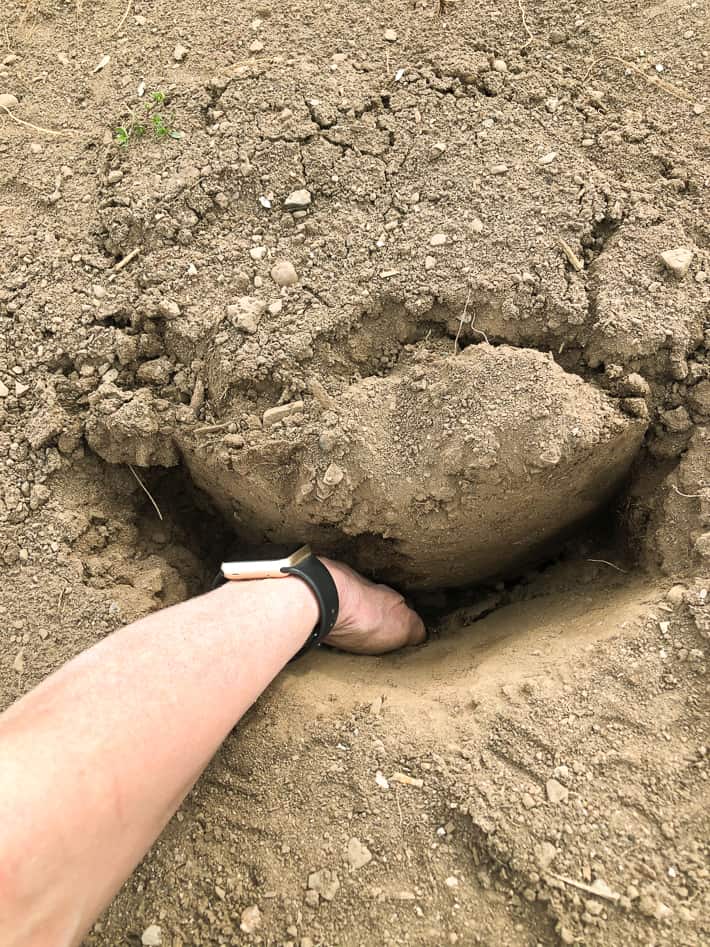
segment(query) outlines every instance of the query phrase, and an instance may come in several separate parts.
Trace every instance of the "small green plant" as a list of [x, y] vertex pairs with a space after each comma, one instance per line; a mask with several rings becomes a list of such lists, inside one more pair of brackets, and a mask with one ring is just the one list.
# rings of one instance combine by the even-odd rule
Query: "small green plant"
[[168, 137], [180, 140], [185, 134], [173, 128], [174, 115], [164, 115], [162, 108], [166, 102], [165, 92], [159, 91], [149, 92], [146, 100], [142, 101], [143, 111], [131, 111], [129, 122], [116, 128], [114, 134], [114, 139], [119, 146], [127, 147], [131, 141], [141, 139], [151, 127], [155, 140], [162, 140]]

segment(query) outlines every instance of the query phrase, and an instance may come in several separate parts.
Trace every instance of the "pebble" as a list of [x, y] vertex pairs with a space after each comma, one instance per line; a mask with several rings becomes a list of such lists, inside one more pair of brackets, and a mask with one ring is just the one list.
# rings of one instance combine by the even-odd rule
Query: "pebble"
[[259, 40], [254, 40], [249, 47], [249, 51], [252, 53], [258, 53], [264, 50], [264, 43]]
[[491, 171], [492, 174], [497, 176], [505, 174], [509, 171], [507, 163], [500, 163], [492, 166]]
[[167, 319], [177, 318], [180, 314], [180, 308], [176, 302], [164, 299], [160, 301], [158, 308], [159, 314], [163, 317]]
[[684, 585], [678, 584], [672, 586], [666, 596], [667, 600], [674, 605], [679, 605], [684, 602], [687, 589]]
[[338, 878], [336, 873], [328, 868], [325, 868], [319, 871], [311, 873], [308, 877], [308, 881], [307, 885], [308, 889], [315, 892], [326, 901], [332, 901], [340, 887]]
[[27, 393], [30, 386], [16, 381], [15, 386], [15, 396], [20, 397]]
[[0, 398], [5, 398], [9, 396], [9, 390], [7, 386], [0, 380]]
[[693, 107], [693, 113], [696, 115], [702, 115], [705, 111], [705, 105], [700, 103], [696, 103]]
[[442, 246], [448, 243], [448, 238], [446, 234], [442, 233], [437, 233], [432, 235], [429, 241], [430, 245], [436, 247]]
[[183, 62], [187, 55], [188, 51], [186, 47], [181, 44], [177, 44], [173, 51], [173, 59], [177, 62]]
[[496, 72], [503, 73], [507, 73], [508, 69], [506, 61], [500, 58], [493, 59], [493, 68]]
[[482, 233], [484, 229], [484, 225], [482, 221], [478, 218], [474, 218], [471, 222], [471, 229], [474, 233], [478, 234]]
[[123, 178], [123, 172], [119, 170], [113, 170], [108, 173], [107, 178], [107, 182], [111, 185], [119, 183]]
[[244, 447], [245, 441], [243, 436], [235, 433], [236, 434], [227, 434], [223, 439], [223, 443], [225, 447], [230, 448], [240, 449]]
[[244, 933], [251, 934], [261, 925], [261, 913], [258, 905], [251, 905], [243, 910], [240, 917], [240, 928]]
[[368, 848], [356, 837], [352, 837], [348, 842], [347, 855], [347, 860], [353, 870], [358, 870], [368, 864], [372, 859], [372, 855]]
[[554, 805], [555, 805], [567, 800], [569, 793], [568, 789], [557, 780], [553, 778], [547, 780], [546, 785], [546, 792], [548, 800]]
[[236, 329], [247, 334], [255, 334], [266, 305], [264, 301], [248, 296], [241, 296], [236, 303], [227, 305], [227, 315], [230, 320]]
[[546, 154], [539, 159], [539, 163], [543, 165], [549, 165], [555, 160], [557, 156], [557, 152], [552, 151]]
[[549, 42], [553, 45], [557, 45], [565, 42], [567, 38], [567, 34], [559, 30], [553, 29], [549, 35]]
[[547, 841], [543, 841], [537, 849], [537, 863], [540, 869], [544, 871], [551, 865], [557, 855], [557, 851], [554, 845]]
[[384, 37], [385, 41], [392, 43], [397, 42], [398, 38], [397, 32], [391, 28], [387, 28], [384, 33]]
[[425, 270], [430, 271], [434, 269], [436, 265], [436, 260], [433, 256], [427, 255], [424, 262]]
[[683, 279], [687, 274], [694, 256], [694, 252], [692, 248], [686, 247], [678, 247], [660, 253], [660, 261], [676, 278]]
[[285, 418], [291, 415], [302, 412], [304, 408], [304, 403], [301, 399], [287, 404], [277, 406], [266, 410], [263, 415], [262, 420], [264, 427], [268, 427]]
[[266, 255], [267, 251], [266, 247], [262, 246], [255, 246], [257, 247], [252, 247], [249, 251], [250, 256], [253, 260], [258, 261], [262, 260]]
[[523, 806], [528, 810], [533, 808], [538, 804], [532, 795], [526, 792], [522, 794], [521, 799]]
[[3, 108], [11, 109], [19, 105], [18, 99], [12, 94], [8, 93], [0, 93], [0, 106], [5, 107]]
[[161, 947], [163, 942], [162, 937], [162, 932], [160, 926], [156, 924], [150, 924], [143, 932], [141, 936], [141, 944], [145, 947]]
[[296, 270], [292, 263], [288, 261], [279, 261], [271, 268], [271, 277], [276, 284], [283, 287], [295, 285], [298, 281], [298, 275]]
[[30, 144], [30, 152], [36, 155], [42, 153], [43, 149], [42, 143], [34, 142]]
[[450, 876], [445, 879], [445, 884], [450, 888], [456, 888], [459, 884], [459, 879], [454, 876]]
[[311, 192], [307, 189], [299, 189], [290, 193], [286, 198], [284, 202], [285, 208], [289, 210], [303, 210], [310, 206], [312, 199]]

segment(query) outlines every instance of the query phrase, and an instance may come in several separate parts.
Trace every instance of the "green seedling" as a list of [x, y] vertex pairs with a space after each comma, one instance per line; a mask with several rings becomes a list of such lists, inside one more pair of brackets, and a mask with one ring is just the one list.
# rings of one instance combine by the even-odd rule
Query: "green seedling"
[[114, 139], [119, 146], [126, 147], [134, 140], [142, 138], [151, 127], [155, 139], [159, 141], [168, 137], [179, 140], [183, 137], [184, 133], [173, 128], [173, 115], [167, 116], [160, 111], [166, 100], [165, 93], [161, 91], [150, 92], [142, 103], [143, 111], [130, 111], [130, 122], [115, 129]]

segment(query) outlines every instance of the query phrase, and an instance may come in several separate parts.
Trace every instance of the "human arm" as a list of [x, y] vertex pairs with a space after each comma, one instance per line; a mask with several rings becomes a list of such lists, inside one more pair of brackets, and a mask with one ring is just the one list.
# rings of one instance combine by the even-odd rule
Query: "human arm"
[[[118, 631], [68, 663], [0, 716], [0, 926], [5, 947], [66, 947], [77, 944], [164, 827], [232, 727], [305, 641], [319, 617], [314, 593], [299, 578], [291, 577], [227, 584], [210, 593], [153, 614]], [[344, 650], [378, 653], [424, 640], [423, 624], [393, 590], [367, 583], [344, 565], [328, 562], [341, 600], [340, 617], [327, 642]]]

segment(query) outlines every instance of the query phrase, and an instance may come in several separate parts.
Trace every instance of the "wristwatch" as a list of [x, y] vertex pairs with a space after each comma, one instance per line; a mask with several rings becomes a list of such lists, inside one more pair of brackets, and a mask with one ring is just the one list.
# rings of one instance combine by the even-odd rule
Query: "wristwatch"
[[223, 562], [213, 584], [213, 589], [228, 581], [238, 581], [295, 576], [303, 580], [311, 589], [315, 595], [320, 608], [320, 619], [303, 646], [291, 660], [295, 660], [311, 648], [320, 644], [333, 628], [337, 620], [339, 609], [339, 600], [336, 585], [328, 569], [313, 553], [309, 545], [304, 545], [286, 558], [269, 560]]

